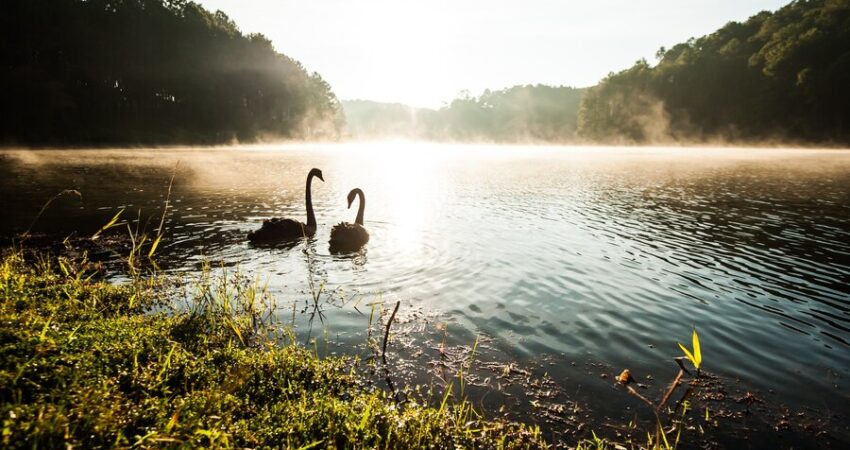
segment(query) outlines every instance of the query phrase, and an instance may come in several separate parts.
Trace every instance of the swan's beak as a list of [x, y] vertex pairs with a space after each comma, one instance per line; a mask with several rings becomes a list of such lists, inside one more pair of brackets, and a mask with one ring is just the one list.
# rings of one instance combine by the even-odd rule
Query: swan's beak
[[323, 178], [322, 174], [320, 173], [316, 175], [318, 176], [317, 177], [323, 182], [325, 181]]
[[353, 198], [349, 198], [348, 201], [348, 208], [350, 209], [351, 206], [353, 202]]

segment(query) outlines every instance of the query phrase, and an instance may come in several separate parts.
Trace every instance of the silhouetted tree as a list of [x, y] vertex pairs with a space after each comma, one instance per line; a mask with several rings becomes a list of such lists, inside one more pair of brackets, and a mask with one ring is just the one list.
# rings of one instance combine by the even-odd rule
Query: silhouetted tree
[[243, 35], [230, 18], [220, 11], [213, 13], [192, 2], [180, 0], [9, 0], [3, 2], [0, 17], [0, 84], [0, 139], [3, 143], [45, 145], [217, 143], [268, 136], [302, 138], [335, 136], [340, 125], [340, 107], [330, 88], [318, 74], [309, 75], [297, 61], [276, 52], [267, 38], [261, 35]]
[[631, 68], [609, 76], [586, 94], [580, 109], [579, 134], [588, 139], [643, 142], [659, 139], [715, 139], [757, 140], [772, 138], [814, 142], [850, 142], [850, 0], [810, 0], [793, 2], [773, 13], [761, 12], [743, 23], [732, 22], [713, 33], [658, 52], [659, 62], [654, 68], [641, 60]]

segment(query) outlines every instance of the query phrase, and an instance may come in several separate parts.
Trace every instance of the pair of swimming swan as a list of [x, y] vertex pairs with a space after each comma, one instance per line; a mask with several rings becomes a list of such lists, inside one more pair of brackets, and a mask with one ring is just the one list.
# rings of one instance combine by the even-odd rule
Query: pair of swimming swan
[[[299, 221], [287, 218], [275, 218], [264, 220], [260, 228], [248, 234], [249, 241], [253, 243], [270, 243], [292, 241], [305, 237], [313, 236], [316, 232], [317, 224], [312, 205], [311, 184], [314, 177], [324, 182], [321, 170], [314, 168], [308, 173], [306, 184], [306, 191], [305, 196], [306, 202], [307, 220], [306, 224]], [[347, 198], [349, 209], [356, 197], [360, 197], [359, 209], [354, 223], [340, 223], [334, 226], [330, 235], [330, 246], [332, 251], [355, 251], [368, 242], [369, 234], [363, 226], [363, 220], [365, 205], [365, 195], [361, 189], [355, 188], [350, 191]]]

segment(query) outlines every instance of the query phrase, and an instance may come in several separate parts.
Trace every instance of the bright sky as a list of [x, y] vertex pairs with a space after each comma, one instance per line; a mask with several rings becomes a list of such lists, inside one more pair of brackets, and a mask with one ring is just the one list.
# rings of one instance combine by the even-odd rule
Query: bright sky
[[540, 83], [581, 87], [595, 84], [610, 72], [624, 69], [643, 56], [652, 62], [657, 49], [712, 32], [729, 21], [741, 21], [762, 10], [776, 10], [789, 0], [514, 0], [197, 0], [208, 9], [225, 11], [244, 32], [259, 32], [271, 39], [277, 50], [302, 62], [308, 70], [319, 72], [330, 84], [340, 99], [362, 99], [404, 103], [416, 106], [438, 107], [466, 89], [476, 96], [486, 88], [499, 89], [518, 84]]

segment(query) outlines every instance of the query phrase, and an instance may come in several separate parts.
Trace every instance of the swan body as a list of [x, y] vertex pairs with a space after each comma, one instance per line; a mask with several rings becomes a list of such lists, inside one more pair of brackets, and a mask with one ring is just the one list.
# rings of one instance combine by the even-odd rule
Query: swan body
[[304, 237], [314, 236], [317, 225], [312, 205], [311, 187], [312, 179], [316, 177], [324, 182], [321, 170], [314, 168], [308, 174], [306, 182], [306, 190], [305, 199], [307, 214], [307, 222], [305, 223], [292, 219], [286, 218], [273, 218], [264, 220], [260, 228], [248, 234], [248, 238], [251, 243], [260, 244], [264, 244], [294, 241]]
[[332, 252], [345, 252], [356, 251], [369, 241], [369, 234], [363, 226], [363, 218], [365, 207], [365, 195], [361, 189], [355, 187], [348, 195], [348, 207], [350, 208], [355, 198], [359, 196], [360, 200], [358, 213], [354, 224], [342, 222], [334, 226], [330, 235], [330, 248]]

